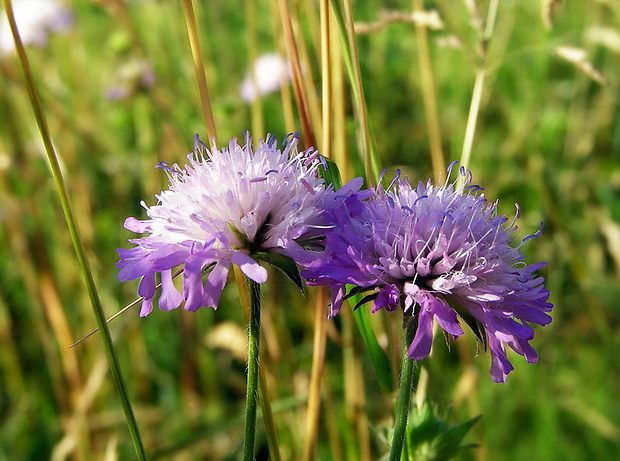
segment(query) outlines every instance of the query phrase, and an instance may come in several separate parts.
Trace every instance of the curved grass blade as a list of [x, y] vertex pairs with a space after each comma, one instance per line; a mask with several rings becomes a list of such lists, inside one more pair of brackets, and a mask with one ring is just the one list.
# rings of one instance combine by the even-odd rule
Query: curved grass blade
[[[377, 374], [377, 378], [380, 384], [386, 391], [390, 393], [394, 391], [394, 386], [389, 358], [383, 349], [379, 345], [375, 334], [370, 323], [367, 309], [356, 309], [353, 314], [359, 331], [363, 341], [367, 349], [374, 368]], [[360, 303], [368, 297], [363, 299], [360, 294], [350, 297], [356, 307], [359, 307]]]
[[381, 169], [381, 164], [367, 114], [367, 109], [362, 84], [361, 75], [355, 37], [352, 14], [352, 8], [350, 0], [344, 0], [344, 11], [338, 0], [331, 0], [332, 10], [334, 14], [342, 45], [345, 64], [349, 80], [351, 84], [354, 98], [354, 103], [361, 128], [361, 138], [366, 179], [368, 185], [375, 185]]
[[81, 271], [84, 278], [97, 323], [102, 333], [102, 339], [112, 375], [121, 400], [122, 407], [138, 459], [146, 460], [146, 454], [124, 379], [114, 348], [90, 265], [70, 203], [67, 190], [56, 153], [53, 146], [47, 122], [29, 61], [19, 34], [13, 11], [11, 0], [3, 0], [5, 11], [15, 42], [16, 49], [22, 66], [27, 90], [50, 166], [56, 189]]

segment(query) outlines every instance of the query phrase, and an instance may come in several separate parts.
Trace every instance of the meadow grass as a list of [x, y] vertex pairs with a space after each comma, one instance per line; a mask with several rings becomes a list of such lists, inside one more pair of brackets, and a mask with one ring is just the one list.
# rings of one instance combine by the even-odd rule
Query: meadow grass
[[[518, 237], [523, 238], [545, 223], [543, 235], [524, 246], [529, 261], [549, 261], [543, 272], [555, 306], [552, 325], [535, 329], [539, 363], [532, 365], [514, 355], [515, 369], [504, 386], [492, 382], [488, 374], [489, 359], [469, 335], [448, 347], [437, 339], [431, 358], [422, 361], [428, 383], [425, 395], [455, 424], [483, 414], [465, 440], [480, 446], [461, 455], [463, 460], [612, 460], [620, 450], [620, 405], [617, 398], [620, 296], [620, 135], [618, 87], [620, 40], [620, 6], [614, 1], [557, 2], [499, 0], [492, 30], [488, 28], [490, 2], [436, 0], [424, 2], [426, 10], [439, 12], [443, 28], [416, 26], [406, 14], [422, 2], [353, 1], [350, 13], [356, 24], [357, 57], [347, 66], [346, 40], [333, 13], [322, 40], [320, 2], [258, 0], [251, 2], [193, 2], [211, 108], [220, 145], [250, 129], [255, 137], [297, 130], [337, 162], [345, 179], [366, 173], [371, 184], [374, 167], [400, 168], [414, 181], [438, 176], [437, 151], [446, 165], [470, 148], [469, 169], [504, 214], [513, 215], [515, 201], [521, 205]], [[160, 161], [184, 163], [195, 132], [207, 137], [201, 99], [181, 1], [74, 1], [75, 25], [69, 33], [52, 36], [46, 47], [27, 49], [105, 315], [110, 316], [134, 299], [137, 283], [118, 283], [115, 250], [135, 236], [121, 226], [127, 216], [142, 216], [141, 199], [151, 205], [167, 180], [154, 166]], [[0, 58], [0, 407], [0, 459], [133, 459], [135, 454], [100, 340], [96, 335], [70, 349], [69, 345], [97, 326], [48, 168], [17, 56]], [[149, 459], [236, 459], [241, 455], [246, 369], [246, 320], [235, 285], [226, 286], [219, 310], [156, 312], [141, 320], [136, 307], [109, 325]], [[262, 361], [282, 459], [378, 459], [390, 450], [384, 440], [393, 419], [393, 397], [380, 382], [353, 316], [348, 311], [325, 323], [324, 361], [319, 388], [311, 375], [316, 345], [317, 309], [326, 302], [318, 290], [309, 289], [304, 296], [281, 274], [273, 270], [264, 289]], [[246, 105], [237, 90], [254, 56], [273, 51], [297, 55], [300, 67], [291, 86]], [[396, 380], [400, 358], [400, 326], [380, 312], [369, 318]], [[136, 77], [118, 81], [121, 65], [148, 60], [156, 82], [144, 88]], [[322, 396], [317, 428], [307, 432], [310, 390]], [[265, 459], [269, 451], [263, 423], [259, 415], [256, 459]], [[124, 84], [128, 97], [114, 100], [107, 97], [108, 88]], [[466, 137], [471, 104], [478, 96], [475, 125]], [[570, 60], [557, 47], [572, 47], [585, 53]], [[345, 27], [348, 1], [341, 4]], [[308, 449], [308, 433], [316, 445]], [[320, 106], [327, 96], [333, 104]]]

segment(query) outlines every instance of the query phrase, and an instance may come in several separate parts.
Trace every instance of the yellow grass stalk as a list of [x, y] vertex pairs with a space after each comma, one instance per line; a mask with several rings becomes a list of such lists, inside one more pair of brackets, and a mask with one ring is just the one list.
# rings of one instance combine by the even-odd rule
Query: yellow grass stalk
[[289, 62], [291, 67], [293, 87], [302, 128], [303, 144], [307, 147], [315, 145], [315, 139], [310, 116], [310, 111], [306, 93], [304, 89], [302, 70], [299, 53], [295, 39], [294, 34], [291, 16], [287, 0], [277, 0], [280, 19], [283, 28], [285, 45]]
[[201, 105], [205, 122], [206, 132], [213, 147], [217, 145], [217, 135], [215, 122], [210, 102], [207, 82], [204, 64], [203, 62], [200, 41], [192, 1], [190, 0], [183, 0], [183, 7], [190, 44], [199, 91], [200, 93]]
[[[429, 139], [434, 180], [438, 184], [445, 182], [446, 167], [442, 149], [442, 144], [440, 128], [437, 110], [437, 103], [433, 72], [432, 67], [426, 26], [419, 21], [415, 21], [415, 27], [418, 44], [418, 59], [422, 88], [422, 94], [426, 117], [426, 121]], [[424, 6], [422, 0], [413, 0], [414, 13], [424, 13]]]
[[[327, 291], [325, 287], [319, 287], [315, 303], [313, 357], [307, 411], [305, 441], [301, 461], [311, 461], [314, 457], [314, 453], [318, 437], [319, 427], [319, 420], [321, 405], [321, 391], [325, 367], [326, 327], [327, 318], [325, 306], [327, 305]], [[331, 97], [332, 93], [330, 64], [331, 58], [329, 8], [329, 0], [321, 0], [320, 7], [321, 57], [322, 99], [322, 140], [320, 146], [320, 150], [324, 155], [329, 156], [331, 152]]]

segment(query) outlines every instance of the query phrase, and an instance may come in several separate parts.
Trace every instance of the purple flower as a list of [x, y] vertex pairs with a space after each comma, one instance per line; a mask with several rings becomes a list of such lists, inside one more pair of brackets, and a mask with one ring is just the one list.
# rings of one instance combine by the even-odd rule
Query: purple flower
[[[170, 188], [156, 195], [159, 204], [149, 207], [142, 203], [150, 219], [142, 221], [130, 217], [125, 222], [125, 227], [134, 232], [151, 234], [145, 237], [129, 240], [137, 246], [129, 249], [119, 249], [119, 280], [124, 281], [142, 278], [137, 293], [144, 298], [140, 316], [151, 313], [156, 289], [156, 274], [161, 274], [160, 310], [176, 309], [185, 300], [185, 310], [194, 311], [201, 307], [217, 307], [231, 264], [236, 264], [247, 277], [259, 283], [267, 281], [267, 271], [258, 261], [271, 262], [281, 268], [296, 264], [306, 265], [315, 259], [314, 242], [323, 235], [323, 209], [337, 205], [362, 186], [361, 179], [353, 181], [336, 193], [317, 174], [323, 158], [311, 149], [298, 153], [296, 136], [290, 134], [285, 141], [283, 150], [277, 149], [275, 136], [267, 136], [254, 150], [248, 134], [245, 147], [232, 140], [227, 149], [209, 151], [196, 135], [194, 152], [188, 155], [189, 164], [183, 167], [160, 165], [167, 173]], [[182, 294], [177, 291], [172, 280], [172, 269], [183, 265], [184, 273]]]
[[430, 354], [434, 321], [454, 339], [464, 333], [460, 325], [460, 316], [490, 348], [492, 358], [491, 375], [494, 382], [503, 382], [513, 368], [506, 355], [506, 345], [532, 363], [537, 361], [537, 354], [529, 343], [535, 333], [529, 324], [547, 325], [551, 320], [549, 313], [553, 306], [547, 302], [550, 293], [543, 286], [544, 278], [534, 276], [534, 272], [547, 263], [525, 264], [520, 246], [511, 246], [516, 217], [510, 223], [504, 215], [497, 215], [497, 204], [487, 202], [479, 187], [471, 185], [471, 173], [460, 168], [464, 184], [460, 187], [447, 183], [441, 187], [420, 183], [414, 188], [398, 175], [386, 191], [381, 185], [377, 187], [373, 198], [364, 202], [355, 195], [348, 197], [341, 208], [329, 213], [329, 221], [333, 226], [326, 236], [324, 256], [314, 261], [302, 274], [310, 285], [329, 285], [332, 291], [331, 317], [337, 314], [346, 296], [346, 284], [357, 286], [349, 295], [362, 292], [370, 293], [359, 304], [373, 299], [373, 313], [383, 308], [391, 312], [399, 307], [417, 322], [416, 333], [407, 354], [416, 361]]

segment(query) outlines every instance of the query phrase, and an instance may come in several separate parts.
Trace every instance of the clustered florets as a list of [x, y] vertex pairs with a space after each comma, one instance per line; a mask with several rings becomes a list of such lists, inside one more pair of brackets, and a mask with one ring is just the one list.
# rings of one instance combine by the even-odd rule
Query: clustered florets
[[502, 382], [513, 368], [507, 358], [504, 344], [534, 363], [538, 356], [528, 342], [533, 338], [533, 331], [527, 322], [545, 325], [552, 321], [548, 313], [553, 307], [547, 301], [549, 294], [542, 284], [544, 280], [532, 274], [545, 263], [526, 265], [519, 247], [510, 246], [515, 225], [496, 213], [497, 204], [486, 201], [479, 187], [471, 185], [471, 175], [462, 168], [463, 185], [446, 184], [441, 187], [420, 183], [414, 189], [406, 179], [396, 178], [386, 190], [379, 184], [372, 199], [361, 201], [351, 195], [343, 208], [327, 215], [332, 227], [327, 231], [325, 254], [314, 262], [302, 273], [310, 285], [328, 285], [332, 292], [331, 317], [340, 309], [348, 285], [361, 287], [371, 294], [364, 299], [374, 301], [373, 313], [383, 308], [391, 312], [402, 305], [404, 312], [417, 321], [417, 331], [407, 353], [414, 359], [422, 359], [430, 354], [434, 322], [454, 338], [464, 334], [458, 319], [472, 320], [485, 332], [492, 355], [491, 375], [495, 381]]
[[[161, 274], [160, 309], [171, 310], [184, 303], [187, 310], [217, 306], [231, 264], [237, 264], [244, 274], [260, 284], [267, 280], [267, 271], [258, 262], [270, 262], [269, 255], [283, 255], [306, 269], [302, 273], [310, 285], [327, 285], [332, 293], [330, 317], [337, 314], [347, 296], [347, 285], [355, 287], [353, 292], [367, 294], [362, 302], [373, 301], [373, 311], [402, 309], [407, 321], [417, 321], [416, 334], [407, 352], [412, 359], [422, 359], [430, 353], [435, 322], [454, 339], [463, 334], [459, 319], [465, 320], [488, 345], [492, 354], [491, 377], [501, 383], [513, 368], [506, 355], [506, 345], [533, 363], [538, 357], [529, 342], [534, 336], [530, 323], [545, 325], [551, 321], [549, 294], [534, 272], [546, 263], [525, 265], [520, 246], [511, 246], [515, 224], [497, 213], [497, 204], [486, 201], [480, 187], [471, 185], [471, 173], [461, 168], [461, 187], [448, 183], [441, 186], [419, 183], [415, 188], [397, 175], [390, 186], [361, 191], [361, 177], [335, 191], [321, 179], [322, 157], [311, 149], [298, 153], [296, 136], [286, 138], [283, 150], [277, 149], [275, 138], [269, 136], [254, 150], [248, 137], [243, 148], [234, 139], [226, 149], [210, 151], [197, 139], [187, 167], [159, 165], [167, 170], [171, 187], [157, 196], [159, 204], [146, 208], [149, 220], [126, 219], [126, 229], [151, 235], [130, 241], [137, 247], [119, 250], [119, 280], [141, 279], [138, 292], [144, 298], [141, 317], [151, 312], [156, 289], [156, 273]], [[178, 293], [172, 281], [172, 270], [179, 265], [184, 268], [183, 293]]]
[[[158, 306], [163, 310], [175, 309], [184, 301], [186, 310], [194, 311], [201, 307], [217, 307], [231, 264], [236, 264], [246, 276], [259, 283], [267, 281], [267, 270], [257, 262], [272, 252], [291, 258], [301, 265], [312, 262], [311, 249], [300, 246], [299, 241], [311, 241], [318, 235], [323, 224], [322, 209], [336, 205], [346, 191], [353, 192], [362, 185], [361, 180], [353, 181], [336, 195], [331, 186], [326, 186], [317, 171], [322, 164], [320, 155], [311, 149], [301, 152], [297, 150], [297, 137], [292, 135], [285, 139], [283, 150], [277, 149], [275, 137], [269, 136], [253, 149], [249, 135], [243, 147], [232, 139], [227, 149], [210, 151], [197, 137], [194, 152], [188, 155], [189, 164], [184, 167], [159, 165], [167, 171], [170, 187], [156, 196], [159, 204], [149, 207], [143, 204], [150, 219], [143, 221], [128, 217], [125, 228], [138, 233], [151, 233], [146, 237], [130, 240], [138, 246], [130, 249], [119, 249], [119, 279], [123, 281], [141, 278], [138, 292], [144, 299], [140, 315], [145, 316], [151, 312], [156, 289], [156, 274], [160, 272], [162, 288]], [[181, 265], [184, 269], [183, 294], [179, 293], [172, 282], [172, 269]]]

